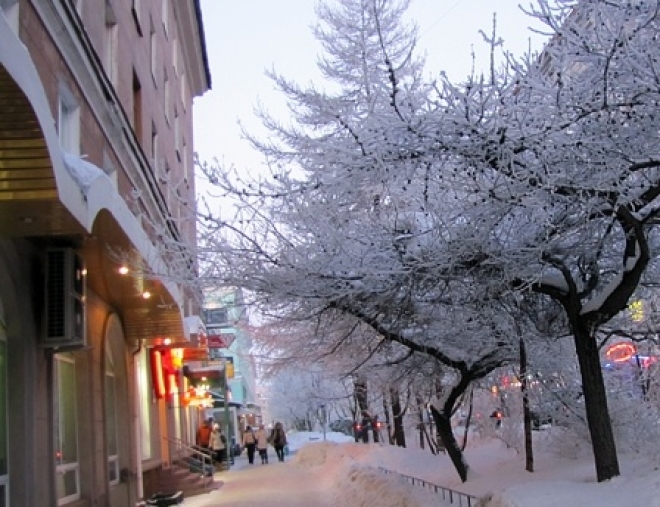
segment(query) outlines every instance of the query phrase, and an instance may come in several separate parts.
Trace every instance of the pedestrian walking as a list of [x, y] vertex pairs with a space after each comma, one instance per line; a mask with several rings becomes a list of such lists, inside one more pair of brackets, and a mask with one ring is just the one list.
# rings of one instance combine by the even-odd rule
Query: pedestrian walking
[[269, 436], [263, 424], [260, 424], [256, 432], [255, 431], [256, 443], [257, 449], [261, 459], [262, 464], [268, 464], [268, 454]]
[[249, 464], [254, 464], [254, 457], [256, 445], [256, 437], [252, 427], [248, 425], [243, 433], [242, 444], [246, 448]]
[[279, 461], [284, 461], [284, 449], [288, 442], [287, 441], [286, 433], [281, 422], [277, 422], [271, 433], [271, 442], [274, 447]]
[[219, 425], [217, 423], [213, 425], [209, 440], [209, 447], [212, 452], [212, 458], [217, 468], [222, 468], [222, 464], [226, 459], [227, 452], [226, 451], [226, 438], [222, 432]]
[[212, 424], [212, 418], [203, 421], [197, 431], [196, 436], [196, 445], [202, 448], [207, 449], [209, 448], [209, 442], [210, 436], [212, 429], [211, 422]]

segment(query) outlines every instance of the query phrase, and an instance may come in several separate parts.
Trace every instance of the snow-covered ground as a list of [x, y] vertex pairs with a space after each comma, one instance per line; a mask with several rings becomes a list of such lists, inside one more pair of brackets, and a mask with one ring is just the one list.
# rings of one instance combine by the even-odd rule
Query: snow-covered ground
[[428, 450], [373, 444], [356, 444], [351, 437], [338, 433], [327, 433], [325, 442], [321, 433], [304, 433], [289, 434], [291, 453], [284, 463], [277, 462], [271, 448], [269, 465], [262, 465], [257, 457], [254, 465], [248, 465], [245, 456], [240, 457], [231, 471], [216, 476], [225, 483], [220, 490], [184, 500], [184, 506], [191, 507], [234, 506], [239, 507], [312, 507], [338, 506], [419, 507], [445, 505], [435, 493], [379, 471], [379, 466], [483, 498], [479, 507], [563, 507], [567, 506], [630, 507], [660, 506], [660, 474], [657, 467], [643, 459], [628, 455], [621, 456], [622, 476], [599, 485], [595, 480], [593, 461], [587, 452], [576, 452], [572, 458], [561, 457], [552, 446], [548, 445], [546, 432], [538, 432], [535, 447], [535, 473], [525, 472], [524, 458], [498, 440], [484, 440], [467, 448], [466, 457], [471, 467], [468, 483], [461, 483], [446, 455], [433, 456]]

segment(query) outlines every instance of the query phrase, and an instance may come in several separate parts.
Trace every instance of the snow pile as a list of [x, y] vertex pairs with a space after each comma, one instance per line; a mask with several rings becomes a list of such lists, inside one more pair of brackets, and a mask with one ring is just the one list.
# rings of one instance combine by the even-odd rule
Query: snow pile
[[559, 505], [566, 506], [600, 506], [604, 505], [621, 506], [633, 505], [638, 506], [660, 506], [657, 489], [648, 489], [648, 480], [630, 479], [619, 477], [605, 483], [543, 482], [522, 484], [510, 487], [499, 493], [488, 495], [479, 502], [477, 507], [555, 507]]
[[396, 475], [386, 475], [375, 467], [381, 460], [373, 457], [385, 449], [379, 446], [350, 443], [322, 442], [313, 442], [302, 447], [293, 458], [293, 464], [304, 467], [324, 467], [321, 476], [330, 479], [329, 495], [334, 505], [369, 506], [376, 504], [380, 507], [421, 507], [437, 503], [439, 497], [430, 491], [414, 487]]
[[[596, 483], [593, 459], [588, 453], [581, 453], [571, 460], [553, 450], [551, 445], [538, 444], [535, 448], [535, 473], [525, 472], [525, 457], [495, 440], [478, 440], [465, 451], [472, 466], [469, 482], [461, 483], [446, 454], [433, 456], [428, 450], [397, 448], [389, 445], [344, 443], [317, 441], [317, 434], [301, 433], [290, 435], [290, 444], [301, 446], [284, 464], [275, 462], [267, 466], [249, 466], [244, 455], [238, 458], [236, 469], [218, 474], [225, 485], [217, 491], [186, 499], [185, 504], [190, 507], [311, 507], [367, 507], [437, 507], [444, 504], [440, 495], [405, 482], [397, 474], [385, 474], [378, 470], [379, 466], [479, 497], [478, 507], [660, 507], [660, 473], [652, 461], [630, 452], [620, 453], [622, 476], [603, 483]], [[537, 436], [544, 440], [552, 441], [547, 434]], [[328, 440], [334, 437], [326, 434]]]
[[440, 497], [426, 490], [411, 486], [406, 482], [390, 475], [385, 475], [379, 470], [362, 465], [354, 464], [349, 469], [346, 477], [342, 479], [343, 483], [336, 486], [334, 490], [334, 504], [359, 507], [377, 505], [381, 507], [421, 507], [439, 504]]
[[96, 178], [103, 177], [107, 177], [104, 171], [93, 164], [79, 157], [63, 151], [63, 159], [66, 169], [78, 185], [85, 195], [87, 195], [91, 186]]
[[361, 461], [369, 461], [373, 459], [373, 452], [378, 452], [379, 446], [374, 446], [350, 442], [342, 442], [329, 441], [327, 442], [313, 442], [302, 447], [296, 456], [299, 461], [309, 465], [311, 461], [316, 461], [318, 465], [324, 465], [329, 461], [334, 462], [338, 460]]
[[[288, 446], [290, 450], [297, 450], [310, 443], [324, 443], [324, 438], [323, 433], [317, 432], [298, 432], [292, 431], [287, 433]], [[325, 441], [330, 442], [354, 442], [354, 438], [338, 432], [326, 432]]]

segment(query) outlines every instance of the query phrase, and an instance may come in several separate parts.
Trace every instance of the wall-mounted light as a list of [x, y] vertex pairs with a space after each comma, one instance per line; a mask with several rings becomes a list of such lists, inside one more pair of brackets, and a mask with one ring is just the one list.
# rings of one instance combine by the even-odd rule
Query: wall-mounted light
[[148, 291], [146, 291], [142, 293], [142, 297], [145, 299], [149, 299], [151, 297], [151, 293]]
[[124, 275], [128, 274], [129, 270], [128, 267], [124, 266], [121, 266], [118, 270], [119, 274]]

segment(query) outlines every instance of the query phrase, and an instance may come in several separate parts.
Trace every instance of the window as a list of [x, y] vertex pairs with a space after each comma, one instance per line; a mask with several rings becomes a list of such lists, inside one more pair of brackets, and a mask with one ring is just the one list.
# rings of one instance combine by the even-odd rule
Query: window
[[140, 445], [142, 453], [142, 459], [146, 460], [151, 458], [153, 452], [151, 440], [152, 430], [150, 406], [151, 404], [151, 386], [149, 378], [149, 371], [147, 349], [143, 348], [137, 360], [136, 377], [136, 381], [138, 394], [140, 429], [141, 427], [140, 439]]
[[116, 87], [118, 82], [118, 26], [116, 16], [112, 7], [110, 0], [106, 0], [105, 7], [105, 70], [112, 84]]
[[186, 75], [182, 74], [180, 78], [181, 94], [181, 99], [184, 111], [188, 110], [187, 109], [187, 86]]
[[162, 0], [162, 23], [164, 32], [166, 37], [170, 36], [169, 35], [169, 1], [167, 0]]
[[179, 161], [181, 160], [180, 147], [181, 140], [180, 125], [180, 119], [177, 108], [175, 106], [174, 113], [174, 142], [175, 152]]
[[176, 37], [173, 41], [172, 46], [172, 64], [174, 71], [174, 73], [175, 79], [177, 75], [178, 77], [179, 72], [178, 65], [178, 53], [179, 53], [177, 41]]
[[167, 67], [164, 67], [163, 75], [164, 77], [163, 87], [164, 89], [164, 110], [165, 118], [169, 126], [170, 123], [170, 108], [171, 110], [170, 101], [171, 103], [170, 94], [170, 89], [169, 78], [167, 70]]
[[75, 361], [71, 354], [59, 354], [54, 357], [54, 388], [55, 395], [54, 404], [54, 436], [56, 467], [56, 491], [59, 506], [74, 500], [80, 498], [80, 481], [78, 455], [77, 434]]
[[157, 69], [158, 65], [157, 56], [157, 42], [156, 33], [152, 20], [150, 26], [150, 44], [151, 66], [151, 72], [155, 87], [158, 88]]
[[185, 139], [183, 139], [182, 149], [182, 153], [183, 173], [184, 182], [187, 183], [189, 182], [189, 163], [187, 149], [187, 144]]
[[136, 27], [139, 36], [142, 37], [143, 35], [142, 27], [141, 0], [132, 0], [132, 6], [131, 11]]
[[204, 314], [207, 326], [229, 325], [228, 314], [228, 310], [225, 306], [224, 308], [205, 309]]
[[58, 132], [60, 144], [64, 151], [68, 152], [74, 155], [80, 155], [80, 110], [71, 92], [63, 86], [60, 86], [60, 93], [58, 105]]
[[19, 4], [18, 0], [0, 0], [0, 7], [4, 13], [10, 26], [15, 33], [18, 34], [19, 20]]
[[110, 484], [118, 484], [120, 479], [119, 468], [117, 415], [116, 404], [116, 388], [115, 373], [112, 355], [110, 351], [110, 347], [106, 346], [105, 374], [105, 407], [106, 439], [108, 459], [108, 480]]
[[151, 142], [151, 156], [152, 168], [155, 175], [158, 175], [159, 171], [159, 163], [158, 159], [159, 153], [159, 137], [155, 125], [152, 121]]
[[134, 69], [133, 76], [133, 128], [137, 139], [139, 143], [143, 143], [142, 134], [142, 100], [141, 83]]

